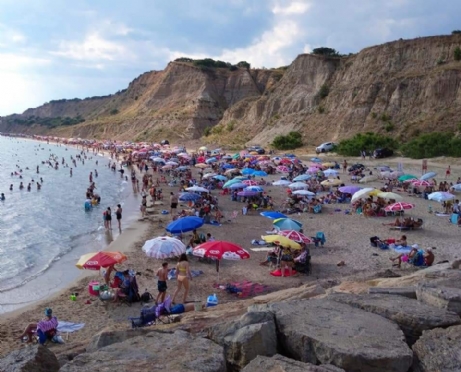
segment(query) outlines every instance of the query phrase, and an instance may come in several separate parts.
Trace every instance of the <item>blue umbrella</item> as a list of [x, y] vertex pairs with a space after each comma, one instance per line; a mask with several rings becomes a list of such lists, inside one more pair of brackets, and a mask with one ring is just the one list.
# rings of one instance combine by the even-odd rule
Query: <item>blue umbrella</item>
[[425, 174], [419, 179], [422, 180], [427, 180], [433, 178], [437, 176], [437, 173], [435, 172], [429, 172]]
[[245, 190], [258, 192], [262, 192], [265, 190], [260, 186], [249, 186], [245, 188]]
[[201, 197], [200, 195], [195, 193], [186, 192], [180, 194], [179, 199], [181, 201], [196, 201], [200, 199]]
[[272, 219], [286, 218], [287, 216], [277, 211], [265, 211], [260, 213], [260, 215], [267, 218]]
[[434, 192], [430, 194], [429, 193], [428, 198], [429, 200], [433, 200], [439, 202], [444, 202], [449, 200], [453, 200], [455, 197], [456, 196], [448, 192]]
[[235, 168], [234, 167], [234, 166], [230, 164], [226, 164], [222, 165], [222, 168], [227, 169]]
[[302, 223], [292, 219], [288, 218], [280, 218], [275, 220], [274, 221], [274, 225], [277, 229], [282, 230], [291, 230], [300, 231], [302, 227]]
[[264, 177], [268, 175], [265, 171], [260, 170], [258, 171], [254, 171], [252, 175], [260, 177]]
[[216, 157], [212, 157], [206, 160], [206, 162], [207, 164], [215, 162], [217, 162], [217, 161]]
[[222, 175], [215, 175], [217, 176], [213, 176], [212, 178], [222, 181], [226, 181], [227, 179], [228, 178]]
[[176, 169], [180, 171], [187, 170], [189, 169], [189, 166], [180, 166], [177, 168]]
[[453, 186], [452, 185], [452, 189], [456, 191], [461, 191], [461, 184], [457, 184]]
[[312, 176], [307, 174], [304, 174], [300, 175], [294, 178], [293, 181], [298, 182], [298, 181], [302, 181], [309, 180]]
[[242, 189], [247, 187], [247, 185], [243, 183], [239, 182], [240, 183], [235, 183], [230, 186], [229, 188], [232, 189]]
[[204, 223], [203, 219], [198, 217], [188, 216], [189, 217], [184, 217], [172, 222], [166, 227], [166, 231], [167, 231], [172, 234], [179, 234], [185, 232], [191, 231], [200, 227], [204, 224]]
[[254, 169], [250, 168], [243, 168], [241, 171], [242, 175], [252, 175], [255, 171]]

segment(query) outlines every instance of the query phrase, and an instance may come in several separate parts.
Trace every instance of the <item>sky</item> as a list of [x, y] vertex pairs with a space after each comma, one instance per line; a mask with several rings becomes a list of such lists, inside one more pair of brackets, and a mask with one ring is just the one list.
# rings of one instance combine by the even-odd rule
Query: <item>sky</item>
[[344, 54], [357, 52], [366, 47], [398, 39], [445, 34], [450, 34], [452, 30], [460, 29], [461, 1], [451, 0], [186, 0], [80, 0], [76, 1], [54, 0], [0, 0], [0, 115], [19, 113], [54, 99], [82, 98], [110, 94], [127, 87], [130, 81], [146, 71], [164, 69], [170, 60], [184, 56], [195, 58], [209, 57], [233, 63], [246, 60], [254, 67], [275, 67], [290, 64], [298, 54], [311, 52], [313, 48], [324, 46], [334, 48]]

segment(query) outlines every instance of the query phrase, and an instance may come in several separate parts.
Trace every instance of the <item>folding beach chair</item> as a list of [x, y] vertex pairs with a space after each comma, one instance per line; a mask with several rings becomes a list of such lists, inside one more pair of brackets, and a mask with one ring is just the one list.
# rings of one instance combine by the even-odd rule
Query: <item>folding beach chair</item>
[[312, 237], [313, 240], [316, 248], [317, 247], [320, 245], [322, 246], [325, 244], [326, 240], [325, 234], [322, 232], [317, 232], [315, 237]]
[[458, 224], [458, 220], [459, 216], [457, 213], [453, 213], [450, 218], [450, 222], [453, 224], [457, 225]]

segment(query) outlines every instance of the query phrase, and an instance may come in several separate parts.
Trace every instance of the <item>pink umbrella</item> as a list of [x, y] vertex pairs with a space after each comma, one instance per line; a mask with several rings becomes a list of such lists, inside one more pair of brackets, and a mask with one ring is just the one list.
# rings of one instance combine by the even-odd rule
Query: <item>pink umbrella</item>
[[248, 186], [258, 186], [258, 182], [251, 180], [244, 180], [241, 182]]
[[310, 238], [299, 232], [294, 230], [282, 230], [278, 232], [278, 234], [286, 237], [289, 239], [299, 243], [311, 244], [312, 240]]
[[289, 173], [289, 171], [288, 167], [284, 166], [277, 166], [276, 170], [278, 171], [276, 172]]
[[424, 186], [424, 187], [428, 186], [432, 186], [433, 185], [432, 182], [429, 182], [425, 180], [412, 180], [410, 181], [414, 186], [419, 187]]
[[415, 206], [414, 204], [402, 202], [398, 202], [385, 207], [385, 211], [390, 212], [400, 211], [405, 210], [413, 209]]
[[308, 168], [307, 173], [317, 173], [320, 169], [321, 171], [321, 169], [317, 167], [312, 167], [312, 166]]

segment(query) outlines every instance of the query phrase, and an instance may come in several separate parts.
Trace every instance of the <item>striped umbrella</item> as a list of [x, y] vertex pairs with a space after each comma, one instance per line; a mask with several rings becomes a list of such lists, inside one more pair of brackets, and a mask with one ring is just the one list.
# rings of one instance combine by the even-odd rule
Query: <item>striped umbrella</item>
[[430, 182], [425, 180], [411, 180], [410, 182], [413, 186], [418, 187], [422, 187], [430, 186], [434, 185]]
[[280, 230], [278, 234], [286, 237], [289, 239], [299, 243], [303, 243], [308, 244], [312, 243], [312, 240], [310, 238], [299, 232], [294, 230]]
[[288, 167], [284, 166], [277, 166], [276, 170], [278, 171], [276, 172], [285, 173], [289, 173], [289, 171]]
[[89, 253], [81, 256], [76, 265], [80, 269], [99, 270], [102, 268], [106, 268], [126, 261], [127, 256], [120, 252], [99, 251], [99, 252]]
[[179, 240], [175, 238], [167, 237], [159, 237], [146, 241], [142, 248], [142, 249], [146, 254], [148, 256], [157, 259], [165, 259], [175, 257], [179, 257], [181, 254], [186, 252], [186, 246]]
[[258, 182], [251, 180], [244, 180], [241, 182], [248, 186], [258, 186]]

